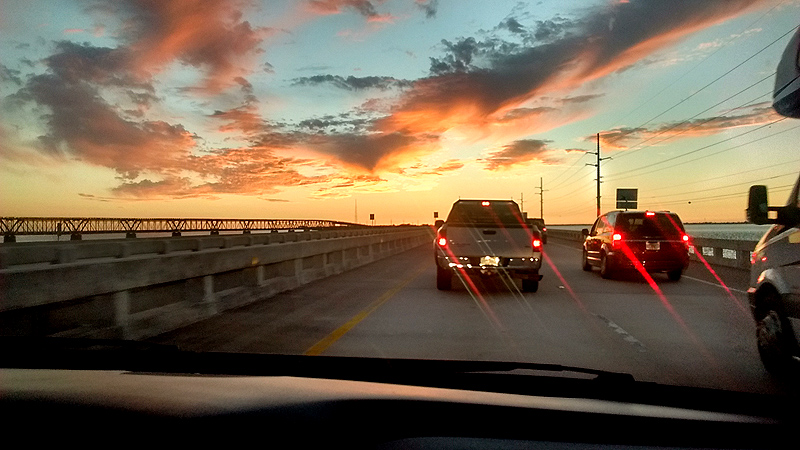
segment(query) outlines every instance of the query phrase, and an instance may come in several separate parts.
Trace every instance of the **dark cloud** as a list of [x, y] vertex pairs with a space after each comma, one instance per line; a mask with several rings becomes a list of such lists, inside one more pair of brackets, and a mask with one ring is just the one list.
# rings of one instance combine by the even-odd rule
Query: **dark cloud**
[[759, 6], [759, 0], [690, 0], [679, 2], [666, 2], [659, 0], [641, 0], [628, 2], [619, 2], [588, 11], [584, 18], [563, 22], [570, 32], [558, 33], [558, 38], [530, 46], [515, 44], [504, 45], [495, 39], [476, 40], [472, 38], [464, 38], [454, 43], [444, 41], [447, 53], [444, 57], [432, 59], [431, 76], [417, 81], [394, 109], [392, 117], [382, 121], [383, 130], [438, 131], [452, 126], [455, 120], [466, 125], [472, 122], [477, 125], [489, 123], [493, 115], [550, 93], [574, 90], [588, 82], [627, 68], [656, 51], [663, 49], [694, 32], [736, 16]]
[[329, 75], [318, 75], [293, 79], [293, 85], [302, 85], [306, 86], [311, 85], [329, 84], [338, 88], [353, 91], [372, 89], [386, 90], [394, 88], [406, 88], [412, 86], [411, 82], [390, 77], [371, 76], [363, 77], [357, 77], [351, 76], [345, 77], [327, 74]]
[[[604, 148], [616, 150], [626, 150], [632, 145], [637, 145], [644, 142], [654, 145], [667, 140], [678, 139], [717, 134], [732, 129], [747, 126], [761, 125], [775, 121], [780, 117], [769, 104], [760, 104], [752, 107], [745, 111], [736, 110], [737, 114], [723, 115], [677, 122], [671, 122], [645, 127], [620, 127], [601, 133], [601, 144]], [[596, 134], [583, 138], [588, 142], [596, 142]]]
[[482, 160], [487, 170], [494, 171], [508, 169], [515, 166], [526, 164], [536, 161], [544, 163], [549, 163], [552, 159], [552, 150], [548, 148], [548, 144], [552, 141], [532, 139], [526, 140], [519, 140], [505, 146], [500, 149], [490, 153], [487, 157]]
[[371, 21], [381, 21], [389, 19], [392, 16], [379, 14], [373, 2], [368, 0], [306, 0], [310, 10], [318, 14], [328, 15], [331, 14], [339, 14], [347, 9], [355, 11], [364, 17]]
[[436, 16], [438, 9], [438, 0], [414, 0], [417, 7], [424, 11], [427, 18], [433, 18]]
[[156, 1], [140, 0], [95, 1], [92, 8], [103, 13], [123, 18], [125, 26], [121, 30], [121, 37], [129, 54], [129, 71], [141, 77], [147, 77], [161, 70], [176, 60], [204, 71], [205, 77], [200, 88], [213, 94], [235, 84], [235, 78], [245, 75], [254, 69], [254, 57], [261, 53], [259, 46], [266, 37], [274, 33], [273, 29], [252, 26], [249, 22], [241, 20], [243, 8], [248, 3], [240, 0], [221, 0], [205, 2], [189, 0]]

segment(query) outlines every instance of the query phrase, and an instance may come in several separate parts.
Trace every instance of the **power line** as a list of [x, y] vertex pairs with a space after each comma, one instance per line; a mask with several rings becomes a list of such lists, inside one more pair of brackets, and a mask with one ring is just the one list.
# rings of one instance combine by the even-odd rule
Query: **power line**
[[744, 60], [713, 80], [694, 92], [652, 118], [635, 128], [640, 128], [665, 114], [695, 96], [737, 69], [788, 35], [793, 32], [798, 26], [793, 26], [790, 30], [784, 33], [779, 37]]
[[[636, 169], [632, 169], [620, 173], [627, 173], [641, 170], [658, 165], [684, 157], [737, 138], [762, 129], [787, 119], [785, 116], [778, 119], [751, 130], [746, 131], [735, 136], [730, 137], [685, 153], [663, 160], [640, 167]], [[671, 166], [672, 167], [694, 161], [738, 148], [782, 133], [796, 129], [798, 126], [785, 130], [735, 146], [698, 158]], [[617, 180], [626, 179], [639, 176], [661, 170], [666, 168], [657, 169], [658, 170], [638, 174], [634, 174], [622, 177], [611, 176], [612, 179]]]
[[[742, 182], [711, 188], [709, 188], [691, 191], [693, 193], [706, 192], [744, 185], [749, 185], [769, 180], [790, 176], [794, 177], [797, 176], [797, 171], [768, 177], [750, 181]], [[689, 194], [690, 192], [679, 192], [681, 193], [666, 194], [662, 195], [639, 197], [642, 199], [654, 199], [668, 197], [676, 197], [674, 196]]]
[[754, 101], [772, 93], [772, 89], [769, 91], [756, 97], [756, 98], [738, 106], [727, 110], [717, 115], [698, 122], [688, 128], [659, 141], [647, 146], [634, 148], [680, 126], [703, 114], [750, 89], [775, 75], [776, 72], [773, 73], [767, 76], [734, 94], [725, 99], [685, 120], [678, 122], [671, 126], [657, 133], [642, 141], [631, 147], [626, 151], [617, 156], [617, 159], [626, 157], [639, 151], [660, 143], [685, 133], [694, 129], [733, 111], [749, 106], [752, 106]]
[[[632, 111], [622, 118], [616, 121], [620, 122], [628, 117], [643, 106], [649, 104], [654, 99], [674, 85], [684, 77], [696, 69], [706, 61], [712, 57], [724, 47], [722, 44], [716, 50], [704, 58], [694, 66], [675, 79], [668, 85], [644, 102], [632, 110]], [[743, 33], [760, 21], [774, 10], [785, 2], [785, 0], [775, 5], [743, 29], [741, 33]], [[729, 42], [734, 39], [730, 38]]]

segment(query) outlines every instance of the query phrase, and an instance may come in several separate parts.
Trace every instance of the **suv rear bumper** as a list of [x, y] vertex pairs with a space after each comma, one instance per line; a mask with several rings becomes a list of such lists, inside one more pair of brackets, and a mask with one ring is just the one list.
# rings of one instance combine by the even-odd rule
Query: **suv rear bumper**
[[[671, 259], [651, 259], [637, 255], [639, 261], [647, 272], [667, 272], [677, 270], [685, 270], [689, 264], [688, 254], [685, 259], [681, 258]], [[632, 261], [622, 252], [616, 251], [608, 254], [615, 268], [624, 269], [637, 269], [636, 264]]]

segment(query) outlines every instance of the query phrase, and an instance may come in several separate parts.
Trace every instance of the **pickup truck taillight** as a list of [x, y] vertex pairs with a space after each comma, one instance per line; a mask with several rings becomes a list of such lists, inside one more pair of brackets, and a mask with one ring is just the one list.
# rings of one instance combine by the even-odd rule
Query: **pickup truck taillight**
[[536, 238], [535, 237], [532, 241], [532, 245], [534, 249], [540, 249], [542, 243], [540, 239]]
[[447, 246], [447, 242], [446, 235], [444, 231], [439, 231], [437, 234], [436, 242], [438, 246], [442, 247], [446, 247]]

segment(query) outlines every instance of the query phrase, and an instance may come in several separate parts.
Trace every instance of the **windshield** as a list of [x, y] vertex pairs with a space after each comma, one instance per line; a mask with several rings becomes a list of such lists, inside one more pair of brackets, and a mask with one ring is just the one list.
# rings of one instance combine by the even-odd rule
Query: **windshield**
[[660, 213], [656, 213], [652, 215], [642, 212], [643, 213], [624, 213], [618, 215], [615, 225], [615, 231], [624, 232], [627, 237], [634, 238], [641, 238], [648, 237], [674, 239], [680, 240], [684, 232], [683, 226], [680, 220], [677, 216]]
[[[177, 345], [190, 351], [545, 363], [632, 374], [635, 379], [672, 385], [786, 394], [793, 386], [763, 364], [748, 289], [763, 280], [749, 274], [755, 244], [770, 226], [744, 223], [750, 184], [767, 185], [770, 205], [783, 204], [800, 172], [800, 121], [781, 116], [771, 107], [776, 68], [799, 23], [800, 2], [793, 0], [717, 0], [673, 2], [650, 0], [491, 0], [162, 0], [4, 0], [0, 20], [0, 270], [0, 330], [18, 337], [107, 338]], [[625, 232], [676, 237], [676, 243], [645, 242], [635, 247], [604, 223], [596, 221], [613, 211]], [[800, 317], [782, 319], [784, 336], [800, 335]], [[546, 234], [521, 233], [533, 217]], [[448, 230], [441, 223], [499, 229]], [[650, 218], [624, 210], [670, 211]]]
[[447, 218], [447, 224], [455, 226], [494, 227], [502, 227], [506, 228], [513, 227], [520, 228], [525, 226], [519, 207], [514, 202], [506, 201], [458, 201], [452, 208]]

